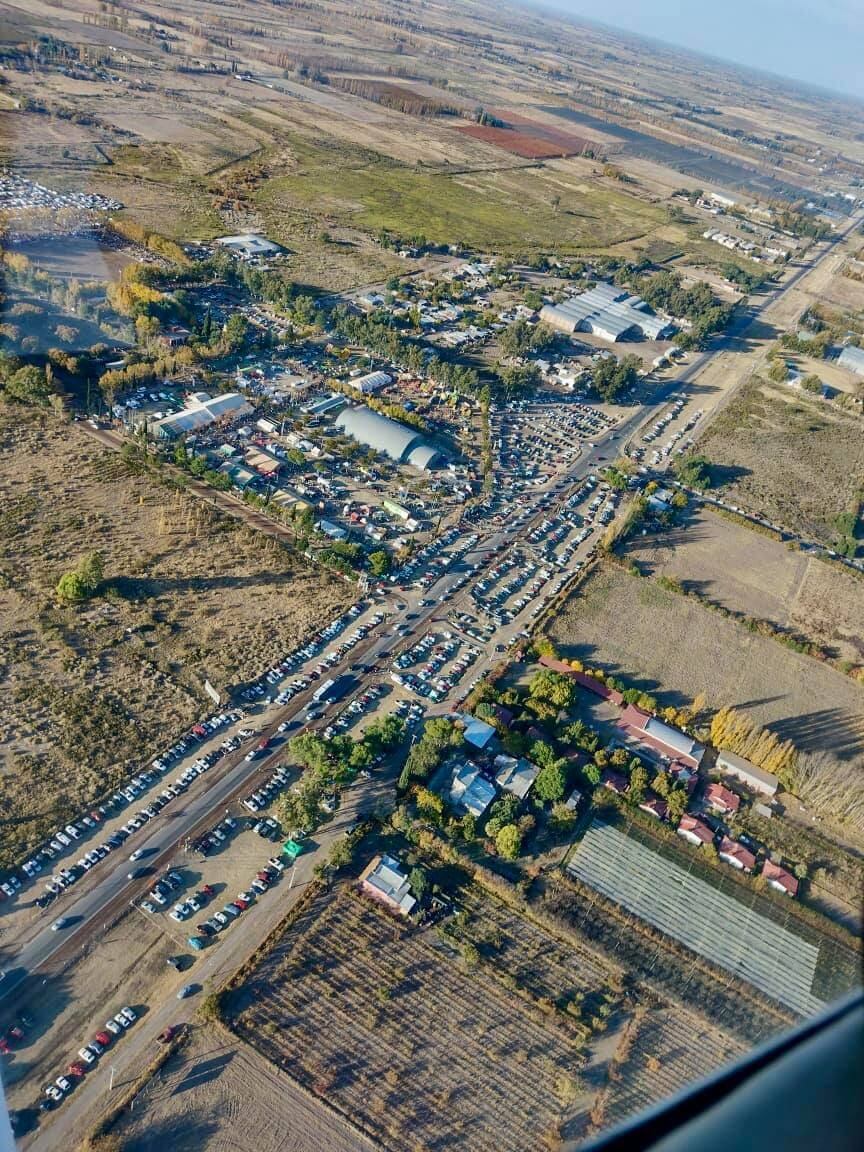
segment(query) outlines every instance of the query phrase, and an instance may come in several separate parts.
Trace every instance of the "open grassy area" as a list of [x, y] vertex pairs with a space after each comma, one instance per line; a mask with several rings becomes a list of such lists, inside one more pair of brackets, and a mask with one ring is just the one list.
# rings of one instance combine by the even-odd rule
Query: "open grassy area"
[[[0, 850], [11, 855], [36, 841], [60, 811], [75, 809], [113, 784], [208, 706], [202, 687], [205, 678], [222, 688], [256, 675], [349, 600], [347, 586], [227, 518], [219, 517], [190, 497], [128, 473], [120, 456], [92, 443], [82, 430], [8, 406], [0, 408], [0, 439], [5, 500], [0, 525], [0, 642], [4, 815], [0, 831]], [[62, 607], [53, 592], [60, 576], [94, 548], [104, 556], [107, 593], [80, 607]]]
[[725, 475], [724, 491], [732, 501], [789, 529], [830, 545], [836, 540], [835, 518], [856, 506], [864, 472], [864, 425], [861, 418], [783, 384], [777, 385], [756, 377], [746, 383], [710, 426], [700, 441], [700, 449]]
[[804, 751], [828, 751], [845, 763], [864, 766], [864, 722], [861, 710], [862, 688], [839, 672], [754, 633], [694, 601], [663, 588], [652, 579], [633, 576], [611, 564], [597, 570], [568, 603], [549, 628], [550, 635], [563, 654], [611, 672], [655, 695], [662, 705], [686, 705], [701, 691], [711, 706], [734, 705], [757, 724], [771, 728]]
[[687, 517], [683, 523], [662, 533], [634, 537], [625, 551], [648, 575], [669, 577], [712, 603], [756, 619], [765, 620], [819, 644], [835, 659], [864, 665], [864, 634], [860, 625], [864, 617], [864, 581], [853, 573], [796, 550], [705, 508]]
[[309, 213], [336, 226], [354, 226], [374, 233], [387, 228], [403, 236], [421, 233], [435, 243], [460, 242], [485, 251], [567, 251], [595, 250], [647, 235], [666, 222], [666, 212], [617, 190], [586, 183], [584, 175], [562, 167], [551, 169], [517, 165], [502, 171], [479, 171], [450, 174], [446, 170], [430, 171], [321, 137], [313, 143], [292, 141], [291, 148], [296, 158], [290, 172], [273, 176], [263, 184], [256, 198], [260, 211], [278, 226], [299, 212], [307, 218]]

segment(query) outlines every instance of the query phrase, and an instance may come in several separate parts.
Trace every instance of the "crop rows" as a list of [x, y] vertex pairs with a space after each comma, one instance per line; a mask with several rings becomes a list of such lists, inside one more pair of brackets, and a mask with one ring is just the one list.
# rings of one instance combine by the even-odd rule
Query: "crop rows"
[[609, 825], [593, 824], [568, 867], [576, 877], [704, 957], [750, 983], [775, 1000], [806, 1016], [816, 1013], [824, 1004], [811, 992], [819, 949], [740, 903]]
[[339, 890], [314, 920], [309, 916], [291, 951], [268, 959], [253, 979], [253, 1000], [236, 1022], [238, 1029], [268, 1056], [311, 1090], [323, 1096], [387, 1147], [401, 1149], [457, 1147], [477, 1152], [535, 1147], [545, 1132], [567, 1118], [567, 1107], [575, 1098], [580, 1059], [576, 1037], [517, 998], [503, 995], [499, 985], [479, 969], [469, 974], [435, 932], [410, 932], [352, 890]]
[[704, 1019], [679, 1008], [648, 1012], [638, 1023], [634, 1039], [625, 1060], [621, 1063], [607, 1088], [604, 1122], [610, 1124], [617, 1123], [657, 1102], [669, 1097], [686, 1085], [704, 1077], [716, 1068], [732, 1060], [745, 1050], [745, 1046], [729, 1034], [708, 1024]]

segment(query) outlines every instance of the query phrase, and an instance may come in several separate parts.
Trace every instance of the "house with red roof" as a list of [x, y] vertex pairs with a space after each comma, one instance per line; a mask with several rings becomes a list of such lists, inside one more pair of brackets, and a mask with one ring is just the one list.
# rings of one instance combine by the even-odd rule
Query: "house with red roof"
[[724, 835], [718, 849], [718, 855], [719, 859], [737, 869], [748, 873], [752, 872], [756, 862], [754, 854], [739, 843]]
[[661, 821], [666, 821], [668, 814], [668, 806], [662, 798], [656, 797], [650, 797], [639, 804], [639, 808]]
[[704, 746], [682, 731], [667, 724], [635, 705], [629, 703], [623, 710], [617, 724], [631, 741], [635, 741], [646, 746], [662, 757], [677, 761], [686, 767], [695, 770], [699, 768], [705, 752]]
[[618, 794], [625, 794], [629, 785], [628, 779], [622, 774], [608, 768], [603, 774], [601, 780], [602, 786], [608, 788]]
[[677, 833], [690, 843], [699, 846], [713, 843], [713, 831], [702, 821], [691, 814], [684, 814], [678, 826]]
[[770, 886], [776, 890], [792, 897], [797, 895], [799, 883], [796, 877], [780, 866], [767, 859], [762, 867], [762, 875]]
[[711, 783], [706, 790], [705, 797], [706, 804], [711, 808], [719, 813], [729, 815], [734, 814], [738, 811], [740, 804], [740, 798], [732, 791], [717, 783]]

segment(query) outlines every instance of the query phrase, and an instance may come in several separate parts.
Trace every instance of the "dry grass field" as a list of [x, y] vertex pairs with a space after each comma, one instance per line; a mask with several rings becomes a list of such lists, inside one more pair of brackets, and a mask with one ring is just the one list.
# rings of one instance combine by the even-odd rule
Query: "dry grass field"
[[465, 1149], [521, 1152], [536, 1147], [551, 1130], [567, 1130], [580, 1091], [579, 1074], [583, 1061], [577, 1030], [506, 990], [481, 967], [472, 967], [434, 931], [408, 929], [351, 888], [341, 887], [316, 901], [261, 964], [242, 991], [246, 1006], [234, 1022], [235, 1030], [312, 1091], [324, 1097], [387, 1148], [398, 1149], [457, 1146]]
[[700, 438], [699, 449], [728, 477], [723, 493], [734, 502], [792, 531], [830, 545], [836, 537], [834, 518], [856, 505], [864, 469], [864, 425], [860, 417], [797, 390], [756, 377], [746, 382]]
[[125, 1152], [196, 1152], [281, 1152], [288, 1147], [294, 1152], [352, 1152], [375, 1147], [334, 1112], [261, 1057], [252, 1047], [234, 1042], [219, 1028], [203, 1026], [195, 1028], [191, 1042], [169, 1061], [158, 1080], [150, 1081], [139, 1110], [126, 1117], [119, 1131]]
[[707, 508], [690, 515], [684, 523], [660, 534], [633, 538], [626, 551], [648, 575], [672, 578], [707, 599], [734, 612], [769, 621], [818, 643], [838, 660], [864, 664], [864, 580], [838, 566], [828, 564], [720, 516]]
[[769, 727], [804, 751], [827, 751], [843, 762], [864, 766], [864, 722], [861, 687], [838, 671], [754, 633], [692, 600], [662, 588], [654, 580], [632, 576], [612, 565], [598, 569], [568, 603], [548, 631], [563, 654], [604, 669], [656, 695], [662, 705], [684, 705], [702, 692], [712, 708], [728, 704], [743, 710], [757, 725]]
[[[74, 809], [106, 789], [206, 709], [204, 678], [223, 688], [254, 676], [349, 601], [348, 586], [292, 556], [272, 539], [261, 537], [178, 492], [128, 474], [120, 456], [94, 445], [81, 430], [5, 406], [0, 412], [4, 501], [0, 555], [0, 641], [4, 814], [0, 847], [11, 855], [36, 841], [58, 810]], [[61, 607], [54, 592], [59, 577], [94, 548], [103, 554], [108, 592], [82, 607]]]

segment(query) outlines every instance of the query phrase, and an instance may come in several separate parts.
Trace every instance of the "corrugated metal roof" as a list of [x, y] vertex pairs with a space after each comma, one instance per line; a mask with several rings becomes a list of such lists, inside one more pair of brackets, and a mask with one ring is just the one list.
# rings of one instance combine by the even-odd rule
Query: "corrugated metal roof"
[[438, 453], [426, 443], [418, 431], [382, 415], [365, 406], [351, 406], [344, 409], [337, 417], [335, 423], [337, 428], [365, 445], [383, 453], [398, 463], [409, 463], [416, 467], [424, 469], [431, 467]]
[[616, 340], [635, 327], [648, 339], [656, 339], [669, 326], [667, 321], [650, 313], [644, 301], [608, 283], [600, 283], [588, 291], [553, 306], [547, 305], [541, 311], [541, 318], [557, 327], [594, 332]]
[[849, 345], [843, 349], [838, 359], [837, 363], [843, 367], [848, 369], [860, 375], [864, 375], [864, 349]]

